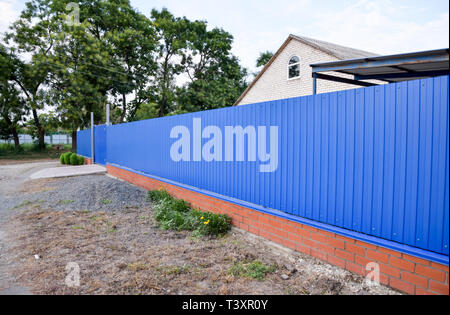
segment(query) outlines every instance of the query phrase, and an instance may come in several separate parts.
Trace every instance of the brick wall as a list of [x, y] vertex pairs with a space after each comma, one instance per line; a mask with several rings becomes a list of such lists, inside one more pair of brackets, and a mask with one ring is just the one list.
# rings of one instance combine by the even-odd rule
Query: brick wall
[[[312, 69], [310, 64], [322, 62], [335, 61], [340, 60], [335, 57], [315, 48], [293, 39], [288, 44], [239, 103], [238, 105], [242, 105], [301, 96], [311, 95], [313, 91]], [[317, 86], [317, 94], [322, 93], [338, 91], [349, 89], [360, 88], [359, 86], [329, 81], [319, 79]], [[287, 68], [289, 60], [294, 55], [300, 57], [300, 78], [289, 80], [287, 78]], [[326, 74], [353, 79], [353, 76], [332, 72]]]
[[107, 171], [112, 175], [149, 190], [164, 188], [172, 195], [186, 200], [194, 207], [207, 211], [229, 215], [232, 219], [232, 223], [239, 228], [260, 236], [292, 249], [312, 256], [360, 275], [366, 275], [366, 265], [371, 262], [379, 263], [381, 275], [379, 279], [382, 283], [409, 294], [422, 295], [426, 294], [449, 295], [449, 267], [378, 246], [374, 245], [278, 217], [241, 206], [156, 180], [112, 166], [107, 164]]

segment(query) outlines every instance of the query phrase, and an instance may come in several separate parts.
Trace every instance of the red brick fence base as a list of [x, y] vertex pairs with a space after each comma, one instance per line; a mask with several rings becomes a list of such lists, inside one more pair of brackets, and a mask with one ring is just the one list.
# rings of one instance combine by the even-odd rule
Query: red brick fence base
[[92, 164], [92, 160], [93, 159], [89, 158], [84, 157], [84, 164], [87, 165], [91, 165]]
[[228, 202], [131, 172], [111, 165], [107, 165], [107, 172], [112, 175], [149, 190], [164, 188], [173, 196], [186, 200], [194, 207], [204, 210], [229, 215], [232, 219], [233, 225], [287, 247], [312, 256], [360, 275], [364, 276], [370, 271], [366, 271], [366, 265], [371, 262], [379, 263], [380, 269], [380, 281], [384, 284], [407, 293], [420, 295], [427, 294], [434, 294], [449, 295], [449, 266], [443, 265], [382, 247], [374, 245], [285, 219]]

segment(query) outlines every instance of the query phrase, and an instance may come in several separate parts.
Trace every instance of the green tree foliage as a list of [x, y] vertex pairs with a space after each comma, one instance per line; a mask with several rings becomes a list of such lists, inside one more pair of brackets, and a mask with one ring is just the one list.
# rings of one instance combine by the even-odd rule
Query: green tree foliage
[[[90, 123], [90, 112], [94, 112], [95, 121], [103, 120], [106, 103], [112, 98], [113, 122], [124, 122], [127, 112], [134, 109], [138, 104], [147, 101], [146, 86], [147, 79], [153, 72], [155, 67], [152, 54], [154, 47], [154, 33], [150, 21], [131, 7], [128, 1], [115, 0], [117, 1], [86, 1], [80, 2], [80, 23], [75, 25], [64, 25], [63, 31], [58, 35], [54, 50], [54, 63], [60, 69], [55, 69], [55, 77], [53, 81], [54, 92], [52, 97], [59, 109], [63, 126], [71, 131], [74, 139], [77, 128], [84, 128]], [[135, 96], [127, 102], [127, 95]], [[59, 10], [65, 9], [61, 4]], [[72, 142], [74, 150], [76, 143]]]
[[28, 2], [19, 19], [10, 27], [10, 31], [6, 36], [6, 42], [12, 45], [13, 49], [18, 53], [31, 55], [31, 60], [23, 61], [17, 64], [13, 78], [16, 84], [20, 87], [21, 91], [26, 97], [27, 105], [32, 113], [33, 119], [37, 132], [40, 148], [45, 148], [44, 137], [45, 131], [39, 119], [39, 112], [43, 110], [45, 106], [45, 100], [48, 89], [45, 88], [49, 78], [50, 67], [47, 61], [54, 43], [53, 36], [59, 32], [62, 24], [61, 19], [52, 9], [50, 0], [38, 0]]
[[129, 120], [139, 121], [142, 120], [157, 118], [159, 114], [159, 105], [156, 103], [148, 102], [150, 103], [144, 103], [140, 105], [138, 110], [136, 112], [132, 118], [130, 116]]
[[273, 56], [274, 55], [272, 52], [268, 51], [264, 52], [262, 52], [258, 58], [256, 62], [256, 67], [261, 67], [266, 65], [270, 60]]
[[[108, 52], [103, 49], [103, 45], [87, 31], [87, 21], [77, 26], [68, 27], [67, 31], [59, 33], [55, 40], [53, 52], [50, 61], [52, 71], [50, 85], [51, 89], [48, 95], [47, 104], [53, 105], [61, 123], [61, 127], [72, 132], [72, 138], [74, 139], [78, 128], [82, 129], [88, 126], [90, 122], [90, 112], [94, 112], [95, 121], [100, 121], [107, 101], [107, 93], [112, 83], [110, 76], [104, 74], [103, 67], [107, 66], [110, 59]], [[73, 150], [76, 150], [76, 142], [72, 141]]]
[[188, 51], [183, 55], [182, 63], [185, 67], [185, 72], [191, 81], [178, 91], [178, 112], [189, 112], [213, 109], [228, 106], [232, 106], [245, 89], [247, 85], [245, 79], [247, 75], [246, 70], [241, 67], [237, 58], [231, 54], [233, 36], [224, 30], [217, 28], [210, 30], [207, 29], [207, 23], [203, 21], [196, 21], [189, 24]]
[[[39, 138], [39, 146], [44, 147], [44, 134], [55, 129], [71, 131], [74, 139], [76, 130], [86, 128], [90, 123], [90, 113], [94, 112], [95, 123], [104, 123], [106, 105], [111, 104], [112, 121], [117, 123], [164, 116], [172, 114], [217, 108], [232, 105], [246, 87], [246, 70], [241, 67], [237, 58], [231, 54], [233, 36], [220, 28], [208, 29], [206, 21], [191, 21], [184, 17], [176, 17], [166, 9], [152, 11], [149, 17], [140, 13], [130, 5], [129, 0], [86, 0], [75, 2], [79, 9], [74, 16], [74, 3], [70, 0], [30, 0], [18, 20], [12, 24], [5, 38], [7, 50], [21, 58], [16, 58], [11, 69], [8, 84], [2, 84], [2, 94], [17, 100], [17, 106], [8, 108], [12, 126], [28, 112], [32, 118], [26, 127]], [[17, 112], [12, 113], [11, 108], [22, 108]], [[2, 119], [2, 125], [6, 126], [6, 119]], [[73, 140], [73, 150], [77, 146]]]
[[155, 30], [150, 20], [145, 16], [132, 8], [128, 0], [120, 0], [104, 1], [99, 0], [95, 1], [83, 1], [80, 5], [80, 19], [86, 18], [88, 30], [101, 44], [103, 50], [108, 52], [109, 56], [103, 59], [108, 64], [100, 66], [93, 64], [111, 79], [109, 93], [113, 100], [112, 104], [118, 115], [118, 122], [124, 122], [127, 112], [135, 113], [141, 104], [148, 101], [152, 95], [151, 91], [148, 87], [149, 78], [153, 76], [156, 69], [154, 53], [156, 42]]
[[165, 8], [160, 11], [153, 9], [151, 13], [151, 20], [156, 30], [158, 43], [156, 52], [158, 61], [157, 64], [157, 69], [152, 87], [155, 91], [155, 99], [159, 106], [158, 116], [162, 117], [174, 110], [176, 85], [175, 80], [177, 75], [183, 72], [184, 68], [176, 59], [181, 57], [188, 44], [188, 30], [190, 23], [186, 18], [180, 18], [174, 16]]
[[17, 59], [9, 53], [5, 47], [0, 44], [0, 138], [7, 140], [13, 139], [16, 150], [20, 147], [18, 135], [18, 130], [22, 121], [27, 113], [24, 101], [20, 94], [20, 92], [13, 83], [12, 81], [15, 65]]

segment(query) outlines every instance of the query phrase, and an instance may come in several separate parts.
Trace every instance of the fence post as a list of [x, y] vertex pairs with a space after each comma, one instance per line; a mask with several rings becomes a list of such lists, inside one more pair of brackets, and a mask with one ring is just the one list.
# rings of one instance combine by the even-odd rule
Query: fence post
[[94, 114], [95, 113], [91, 112], [91, 159], [92, 159], [91, 163], [94, 164], [94, 147], [95, 149], [94, 142]]
[[106, 105], [106, 126], [109, 126], [110, 124], [110, 107], [108, 102]]

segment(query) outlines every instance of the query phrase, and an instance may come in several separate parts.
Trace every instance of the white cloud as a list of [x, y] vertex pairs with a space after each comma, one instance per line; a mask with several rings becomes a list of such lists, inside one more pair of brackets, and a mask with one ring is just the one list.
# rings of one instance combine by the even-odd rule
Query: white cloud
[[21, 4], [16, 0], [0, 0], [0, 33], [7, 31], [12, 22], [13, 22], [19, 17]]
[[373, 1], [361, 0], [356, 3], [336, 12], [321, 13], [316, 16], [316, 21], [327, 21], [322, 23], [317, 23], [317, 35], [321, 39], [352, 47], [383, 54], [388, 54], [449, 47], [449, 15], [447, 11], [436, 18], [424, 22], [415, 20], [414, 18], [408, 19], [408, 15], [413, 14], [420, 16], [421, 9], [415, 7], [395, 6], [393, 2], [389, 0]]

